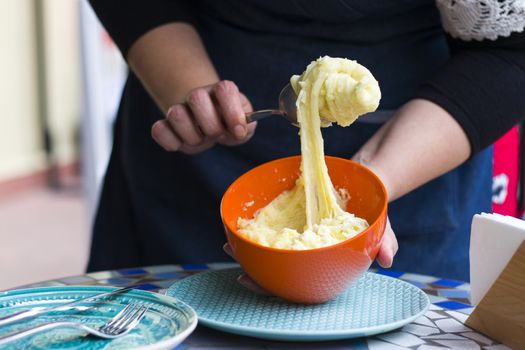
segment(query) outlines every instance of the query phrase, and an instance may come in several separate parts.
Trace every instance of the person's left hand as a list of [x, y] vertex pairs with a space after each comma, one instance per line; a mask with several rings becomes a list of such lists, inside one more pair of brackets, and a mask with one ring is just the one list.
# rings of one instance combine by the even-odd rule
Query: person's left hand
[[376, 257], [376, 260], [379, 265], [384, 268], [390, 268], [392, 265], [394, 257], [398, 250], [398, 243], [394, 232], [391, 227], [388, 217], [384, 234], [382, 238], [381, 245], [378, 253]]
[[[384, 234], [382, 238], [380, 249], [376, 257], [376, 260], [381, 267], [386, 268], [390, 268], [392, 265], [394, 257], [398, 250], [398, 245], [396, 237], [391, 227], [389, 219], [387, 222]], [[259, 295], [269, 295], [269, 293], [246, 274], [244, 273], [237, 278], [238, 282], [246, 288]], [[224, 251], [231, 257], [236, 260], [230, 245], [227, 242], [223, 247]]]
[[[242, 274], [238, 276], [237, 280], [239, 284], [240, 284], [249, 290], [259, 295], [271, 295], [266, 290], [259, 285], [251, 278], [245, 273], [242, 273]], [[227, 254], [235, 260], [236, 260], [230, 245], [228, 243], [224, 244], [223, 249], [225, 252]]]

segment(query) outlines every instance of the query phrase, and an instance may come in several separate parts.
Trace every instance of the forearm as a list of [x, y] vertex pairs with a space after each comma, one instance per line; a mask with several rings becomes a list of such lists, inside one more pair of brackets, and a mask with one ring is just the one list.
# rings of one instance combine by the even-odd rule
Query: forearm
[[470, 144], [464, 131], [451, 115], [441, 107], [429, 101], [421, 99], [415, 99], [404, 105], [389, 122], [384, 125], [360, 150], [353, 158], [373, 170], [382, 180], [387, 188], [390, 201], [394, 200], [416, 188], [456, 167], [469, 158], [471, 151]]
[[162, 111], [166, 112], [170, 106], [183, 102], [190, 91], [198, 87], [209, 85], [217, 82], [219, 78], [210, 60], [197, 32], [191, 25], [184, 23], [171, 23], [156, 28], [143, 35], [131, 46], [127, 59], [130, 67], [137, 76]]

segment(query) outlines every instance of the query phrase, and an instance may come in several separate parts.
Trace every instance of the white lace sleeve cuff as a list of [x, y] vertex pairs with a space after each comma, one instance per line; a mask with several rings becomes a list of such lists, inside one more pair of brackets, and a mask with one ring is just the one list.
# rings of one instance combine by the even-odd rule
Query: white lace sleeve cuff
[[485, 0], [481, 1], [475, 0], [436, 0], [441, 16], [443, 26], [446, 32], [453, 37], [468, 41], [473, 39], [480, 41], [486, 39], [495, 40], [499, 37], [507, 37], [514, 32], [522, 32], [525, 27], [525, 0]]

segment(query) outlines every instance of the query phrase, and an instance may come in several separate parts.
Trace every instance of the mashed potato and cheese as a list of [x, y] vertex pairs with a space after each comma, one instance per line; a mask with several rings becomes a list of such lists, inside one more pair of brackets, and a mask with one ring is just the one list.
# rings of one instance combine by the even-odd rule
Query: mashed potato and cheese
[[324, 158], [324, 148], [320, 126], [328, 126], [334, 122], [345, 127], [351, 124], [361, 115], [375, 110], [378, 106], [381, 95], [378, 83], [368, 69], [351, 60], [324, 56], [309, 64], [305, 72], [299, 76], [295, 75], [291, 79], [291, 84], [298, 96], [296, 104], [300, 135], [302, 160], [301, 165], [301, 175], [292, 189], [281, 194], [266, 206], [258, 211], [253, 219], [239, 218], [238, 223], [239, 232], [254, 241], [265, 246], [283, 249], [312, 249], [332, 245], [353, 237], [368, 227], [367, 221], [345, 211], [348, 194], [345, 190], [336, 190], [330, 180]]

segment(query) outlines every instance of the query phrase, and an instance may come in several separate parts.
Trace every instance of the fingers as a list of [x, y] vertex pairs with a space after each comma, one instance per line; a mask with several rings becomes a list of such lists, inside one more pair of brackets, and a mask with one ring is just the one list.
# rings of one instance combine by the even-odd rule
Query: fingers
[[191, 146], [184, 144], [180, 147], [179, 151], [183, 153], [191, 155], [200, 153], [210, 148], [215, 144], [215, 140], [209, 139], [205, 139], [202, 143], [196, 146]]
[[[226, 132], [217, 139], [218, 142], [223, 145], [232, 146], [241, 144], [249, 140], [254, 134], [257, 126], [257, 122], [254, 122], [246, 124], [247, 131], [247, 135], [244, 139], [239, 141], [236, 137], [229, 132]], [[244, 113], [247, 113], [253, 111], [251, 104], [245, 95], [241, 93], [239, 93], [240, 100], [242, 109]], [[245, 121], [243, 115], [243, 122]]]
[[153, 138], [160, 146], [169, 151], [179, 151], [190, 154], [199, 153], [211, 147], [217, 142], [227, 145], [237, 145], [245, 142], [254, 135], [256, 123], [246, 124], [245, 113], [251, 111], [252, 107], [246, 96], [241, 93], [233, 82], [224, 80], [212, 85], [194, 89], [188, 95], [185, 103], [172, 106], [167, 113], [165, 120], [156, 122], [153, 126], [151, 132]]
[[152, 127], [151, 134], [153, 139], [162, 147], [167, 151], [177, 151], [182, 146], [182, 142], [171, 128], [167, 120], [165, 119], [157, 121]]
[[245, 117], [245, 113], [242, 106], [240, 93], [236, 85], [230, 81], [225, 80], [216, 84], [213, 88], [213, 92], [222, 113], [222, 117], [229, 132], [239, 141], [245, 140], [248, 135], [247, 125]]
[[[243, 122], [246, 122], [245, 117], [245, 113], [252, 112], [253, 110], [252, 106], [250, 102], [246, 96], [244, 94], [240, 93], [240, 100], [242, 108], [244, 113], [243, 116]], [[254, 134], [257, 126], [257, 122], [246, 123], [247, 131], [247, 135], [244, 141], [245, 142], [251, 138]]]
[[[237, 282], [240, 284], [244, 287], [256, 294], [261, 295], [270, 295], [266, 290], [259, 285], [245, 273], [243, 273], [237, 278]], [[233, 252], [229, 243], [225, 243], [223, 247], [224, 252], [234, 259], [235, 259]]]
[[218, 137], [224, 133], [224, 127], [217, 110], [208, 91], [204, 88], [200, 88], [192, 91], [188, 96], [186, 102], [190, 109], [196, 123], [200, 128], [203, 134], [208, 137], [213, 139]]
[[234, 259], [235, 259], [233, 252], [233, 250], [232, 250], [230, 245], [228, 244], [230, 243], [226, 243], [223, 245], [223, 249], [225, 253]]
[[[253, 110], [253, 108], [250, 102], [246, 96], [242, 93], [240, 93], [239, 92], [241, 105], [244, 112], [245, 113], [252, 112]], [[249, 123], [248, 125], [250, 125]]]
[[174, 132], [183, 143], [190, 146], [197, 146], [203, 142], [203, 137], [189, 112], [184, 105], [178, 105], [174, 106], [170, 108], [167, 114], [166, 118]]
[[242, 140], [240, 141], [234, 136], [228, 132], [227, 132], [223, 134], [219, 137], [217, 138], [217, 142], [223, 145], [230, 146], [234, 146], [242, 144], [248, 141], [255, 133], [256, 125], [257, 127], [257, 122], [253, 122], [248, 124], [247, 129], [247, 133], [246, 137]]
[[376, 259], [379, 265], [384, 268], [390, 268], [392, 265], [394, 257], [398, 250], [398, 243], [394, 233], [390, 225], [389, 220], [382, 240], [381, 246]]

